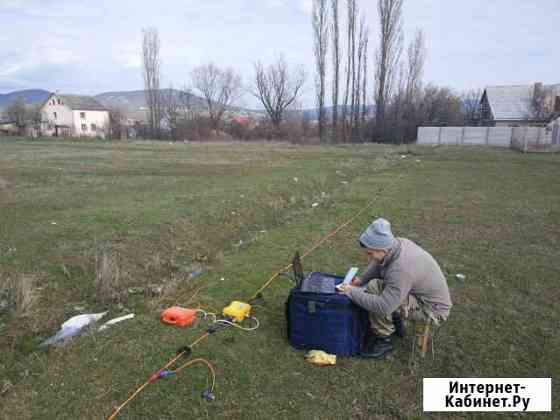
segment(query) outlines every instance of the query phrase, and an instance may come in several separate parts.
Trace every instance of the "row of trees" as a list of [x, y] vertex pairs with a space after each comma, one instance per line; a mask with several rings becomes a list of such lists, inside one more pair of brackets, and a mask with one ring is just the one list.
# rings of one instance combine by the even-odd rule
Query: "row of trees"
[[[278, 56], [274, 62], [267, 66], [258, 60], [254, 65], [254, 76], [252, 84], [248, 87], [243, 86], [241, 77], [231, 68], [221, 68], [213, 63], [204, 64], [196, 67], [190, 72], [190, 86], [179, 90], [160, 88], [161, 79], [160, 38], [156, 28], [143, 29], [142, 51], [145, 91], [148, 114], [149, 135], [157, 138], [162, 135], [162, 122], [175, 138], [188, 126], [191, 132], [194, 126], [196, 131], [202, 130], [208, 135], [208, 127], [216, 133], [224, 127], [224, 116], [228, 110], [231, 110], [243, 94], [248, 92], [258, 99], [269, 117], [274, 133], [279, 134], [281, 126], [286, 117], [286, 112], [296, 105], [306, 79], [306, 75], [302, 66], [290, 68], [282, 55]], [[203, 99], [202, 103], [196, 98], [195, 93]]]
[[[368, 52], [369, 34], [369, 29], [365, 21], [365, 17], [360, 15], [356, 0], [346, 0], [346, 42], [344, 50], [340, 38], [341, 32], [339, 0], [314, 0], [312, 10], [312, 26], [314, 43], [316, 99], [318, 111], [318, 133], [321, 141], [327, 141], [327, 137], [334, 141], [341, 139], [345, 141], [359, 139], [360, 128], [365, 125], [367, 113]], [[332, 106], [330, 124], [325, 106], [327, 95], [329, 50], [331, 59], [331, 78], [330, 82]], [[340, 68], [344, 59], [341, 54], [346, 52], [345, 69]], [[330, 135], [327, 136], [327, 128], [330, 128]]]
[[[403, 0], [378, 0], [377, 4], [379, 32], [379, 38], [376, 50], [374, 70], [370, 76], [368, 72], [369, 56], [369, 37], [370, 29], [366, 22], [366, 17], [359, 10], [356, 0], [345, 0], [346, 17], [345, 24], [346, 43], [343, 47], [340, 40], [341, 26], [339, 17], [341, 6], [339, 0], [313, 0], [312, 23], [314, 42], [316, 91], [319, 116], [319, 136], [323, 142], [327, 141], [326, 131], [325, 104], [327, 71], [326, 59], [330, 47], [332, 59], [331, 73], [332, 105], [332, 118], [329, 138], [334, 141], [362, 141], [367, 140], [384, 141], [395, 136], [393, 130], [396, 122], [402, 122], [416, 113], [415, 107], [422, 89], [422, 78], [425, 60], [425, 37], [419, 30], [408, 48], [407, 60], [401, 60], [403, 45], [402, 16]], [[373, 120], [368, 118], [368, 101], [375, 102], [375, 116]], [[373, 94], [368, 94], [368, 82], [371, 78], [374, 82]], [[341, 70], [342, 56], [345, 52], [345, 67]], [[408, 132], [407, 127], [402, 127], [402, 132]]]
[[[321, 142], [409, 142], [415, 139], [417, 127], [424, 124], [456, 125], [477, 122], [479, 91], [470, 91], [460, 96], [448, 88], [423, 84], [423, 77], [427, 51], [424, 33], [419, 28], [405, 49], [403, 30], [403, 0], [377, 0], [378, 30], [379, 35], [373, 59], [370, 64], [370, 31], [365, 14], [360, 11], [356, 0], [313, 0], [312, 14], [313, 48], [315, 61], [314, 76], [317, 110], [317, 134]], [[161, 68], [159, 35], [155, 28], [144, 30], [142, 48], [146, 101], [149, 111], [149, 129], [152, 136], [160, 136], [162, 121], [172, 133], [179, 134], [181, 124], [189, 123], [219, 132], [225, 128], [224, 117], [244, 93], [249, 93], [259, 100], [267, 115], [272, 136], [280, 136], [291, 108], [296, 108], [307, 77], [301, 66], [290, 67], [283, 56], [279, 56], [270, 64], [255, 62], [253, 80], [245, 87], [241, 78], [232, 68], [221, 68], [211, 63], [198, 66], [191, 71], [189, 87], [178, 91], [160, 89]], [[203, 99], [203, 104], [195, 98], [195, 93]], [[326, 105], [331, 101], [330, 113]]]
[[[478, 98], [468, 103], [473, 106], [468, 117], [462, 104], [464, 99], [449, 89], [423, 84], [423, 77], [427, 51], [424, 33], [419, 28], [405, 50], [403, 30], [403, 0], [377, 0], [378, 38], [373, 61], [373, 71], [369, 69], [369, 40], [370, 28], [366, 23], [366, 17], [359, 9], [356, 0], [344, 0], [344, 6], [337, 0], [313, 0], [312, 21], [315, 63], [316, 99], [319, 117], [319, 135], [322, 142], [339, 141], [409, 142], [415, 139], [417, 126], [424, 124], [462, 124], [466, 121], [474, 120], [478, 111]], [[330, 124], [326, 117], [325, 97], [328, 84], [331, 88], [332, 110]], [[345, 43], [341, 42], [340, 6], [345, 7]], [[330, 67], [327, 62], [329, 52], [332, 58]], [[373, 88], [367, 84], [371, 79]], [[370, 113], [372, 107], [376, 112]]]

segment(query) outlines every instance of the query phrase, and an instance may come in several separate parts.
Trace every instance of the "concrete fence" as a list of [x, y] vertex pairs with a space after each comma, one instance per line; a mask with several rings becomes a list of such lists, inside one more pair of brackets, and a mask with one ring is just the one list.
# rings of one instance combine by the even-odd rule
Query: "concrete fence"
[[488, 146], [514, 148], [522, 151], [526, 151], [555, 149], [556, 144], [552, 129], [543, 127], [466, 127], [419, 127], [418, 132], [417, 143], [427, 145], [439, 144], [444, 145], [486, 145]]

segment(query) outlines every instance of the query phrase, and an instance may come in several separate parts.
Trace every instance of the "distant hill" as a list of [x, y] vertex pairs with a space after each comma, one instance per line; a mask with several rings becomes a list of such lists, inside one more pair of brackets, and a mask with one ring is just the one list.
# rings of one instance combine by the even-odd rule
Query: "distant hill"
[[[94, 96], [100, 103], [109, 108], [117, 108], [121, 110], [131, 118], [140, 119], [144, 119], [147, 108], [144, 90], [135, 90], [133, 91], [118, 91], [102, 93]], [[27, 105], [40, 104], [48, 98], [50, 92], [42, 89], [35, 89], [33, 90], [27, 90], [17, 91], [6, 94], [0, 94], [0, 111], [14, 101], [17, 97], [22, 97]], [[174, 89], [161, 89], [162, 94], [169, 95], [170, 92], [178, 97], [181, 95], [185, 95], [191, 106], [197, 109], [201, 109], [205, 107], [204, 99], [193, 94], [187, 93]], [[238, 107], [231, 107], [230, 110], [234, 113], [244, 115], [255, 118], [260, 118], [266, 115], [264, 110], [249, 109]], [[303, 117], [307, 120], [318, 120], [318, 108], [311, 108], [301, 110], [287, 111], [288, 115], [292, 113], [303, 113]], [[327, 120], [332, 118], [333, 107], [326, 107]], [[374, 105], [367, 105], [367, 113], [371, 116], [375, 109]], [[337, 108], [340, 116], [344, 107], [342, 105]]]
[[25, 90], [17, 91], [6, 94], [0, 94], [0, 110], [5, 108], [13, 102], [19, 97], [21, 97], [27, 105], [31, 105], [38, 104], [43, 102], [47, 99], [50, 94], [48, 91], [40, 89], [33, 89], [29, 90]]
[[[94, 97], [107, 108], [117, 108], [123, 111], [130, 118], [141, 120], [146, 118], [147, 107], [144, 90], [138, 90], [134, 91], [123, 91], [102, 93]], [[185, 103], [196, 110], [205, 110], [206, 104], [204, 99], [196, 95], [175, 89], [162, 89], [161, 93], [166, 97], [171, 94], [174, 95], [181, 105]], [[264, 111], [252, 110], [233, 106], [228, 109], [235, 114], [249, 116], [254, 118], [258, 118], [262, 117]]]
[[[124, 111], [135, 111], [147, 108], [144, 90], [138, 90], [134, 91], [121, 91], [101, 93], [94, 97], [105, 106], [111, 108], [115, 107], [123, 110]], [[183, 100], [190, 101], [191, 106], [199, 107], [203, 106], [203, 99], [195, 95], [174, 89], [162, 89], [161, 94], [166, 95], [172, 94], [177, 98]]]

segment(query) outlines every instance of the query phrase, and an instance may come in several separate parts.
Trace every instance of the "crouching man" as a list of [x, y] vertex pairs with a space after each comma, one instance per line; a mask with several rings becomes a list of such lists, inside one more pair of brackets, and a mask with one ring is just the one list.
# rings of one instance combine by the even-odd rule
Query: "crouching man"
[[432, 256], [415, 243], [405, 238], [395, 238], [392, 233], [390, 222], [381, 218], [374, 221], [360, 236], [359, 243], [365, 250], [369, 259], [369, 265], [360, 277], [355, 277], [351, 285], [341, 286], [341, 290], [356, 304], [367, 310], [370, 315], [371, 334], [368, 336], [361, 354], [364, 358], [383, 359], [394, 350], [392, 337], [395, 332], [395, 324], [403, 330], [401, 319], [409, 319], [415, 321], [426, 329], [433, 325], [437, 326], [446, 320], [452, 306], [447, 282], [438, 264]]

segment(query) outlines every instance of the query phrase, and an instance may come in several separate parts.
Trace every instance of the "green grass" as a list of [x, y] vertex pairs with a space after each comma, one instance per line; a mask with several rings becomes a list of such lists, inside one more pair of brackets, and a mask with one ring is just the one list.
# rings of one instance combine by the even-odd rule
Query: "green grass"
[[[209, 404], [199, 398], [208, 376], [201, 366], [186, 370], [177, 377], [151, 385], [122, 412], [121, 419], [156, 418], [370, 418], [389, 419], [422, 418], [422, 377], [457, 377], [559, 377], [557, 287], [560, 264], [560, 192], [558, 155], [524, 155], [504, 149], [414, 147], [404, 160], [399, 156], [406, 150], [381, 146], [303, 147], [274, 144], [215, 144], [119, 143], [0, 139], [0, 267], [5, 276], [33, 272], [40, 280], [36, 303], [24, 317], [0, 316], [0, 378], [16, 385], [0, 399], [0, 418], [104, 418], [182, 345], [188, 344], [204, 330], [204, 325], [185, 330], [165, 327], [158, 320], [158, 309], [188, 300], [197, 288], [205, 286], [190, 304], [219, 309], [234, 299], [246, 300], [274, 271], [288, 262], [295, 249], [303, 250], [376, 197], [374, 204], [362, 217], [305, 260], [304, 268], [343, 273], [348, 266], [364, 262], [354, 239], [376, 215], [388, 218], [397, 234], [416, 240], [437, 258], [448, 277], [455, 306], [437, 341], [437, 358], [408, 371], [409, 340], [399, 343], [399, 351], [384, 363], [342, 358], [334, 368], [318, 368], [305, 363], [302, 352], [293, 350], [284, 339], [283, 306], [290, 284], [281, 278], [265, 293], [266, 307], [253, 309], [262, 326], [256, 333], [228, 330], [199, 344], [194, 354], [210, 359], [217, 368], [216, 402]], [[102, 245], [118, 251], [124, 275], [120, 288], [178, 281], [178, 290], [160, 299], [131, 296], [120, 307], [100, 299], [95, 288], [95, 251]], [[76, 312], [76, 305], [90, 312], [108, 309], [117, 317], [127, 308], [138, 317], [103, 334], [86, 334], [46, 353], [35, 352], [35, 345]], [[184, 277], [196, 265], [204, 265], [206, 272], [192, 281]], [[434, 415], [430, 418], [488, 418], [481, 414]], [[467, 274], [465, 284], [453, 280], [456, 273]], [[553, 408], [559, 407], [553, 392]]]

